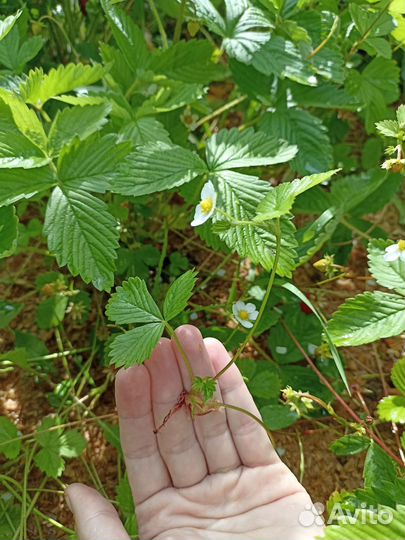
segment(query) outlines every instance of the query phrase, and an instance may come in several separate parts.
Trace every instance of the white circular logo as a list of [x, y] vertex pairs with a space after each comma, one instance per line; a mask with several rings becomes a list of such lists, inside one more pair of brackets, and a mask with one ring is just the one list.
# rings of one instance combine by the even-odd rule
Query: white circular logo
[[305, 505], [305, 509], [299, 514], [298, 520], [300, 524], [304, 527], [309, 527], [313, 525], [322, 526], [324, 522], [323, 523], [322, 515], [325, 509], [324, 504], [317, 502], [314, 504], [309, 504]]

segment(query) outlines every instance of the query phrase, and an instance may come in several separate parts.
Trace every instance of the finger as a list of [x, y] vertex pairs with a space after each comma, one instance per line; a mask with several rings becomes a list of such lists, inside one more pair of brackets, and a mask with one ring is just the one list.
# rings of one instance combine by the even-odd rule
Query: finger
[[[237, 451], [243, 464], [247, 466], [252, 467], [271, 464], [279, 460], [277, 455], [264, 428], [248, 416], [238, 411], [226, 409], [227, 419]], [[218, 380], [224, 403], [242, 408], [261, 418], [258, 410], [237, 366], [233, 364]], [[229, 356], [225, 348], [217, 339], [209, 338], [209, 352], [216, 374], [229, 362]]]
[[118, 372], [116, 379], [116, 400], [119, 417], [121, 442], [127, 468], [128, 476], [135, 502], [140, 503], [161, 490], [171, 485], [170, 477], [165, 464], [161, 456], [154, 431], [155, 427], [152, 410], [150, 388], [151, 384], [148, 370], [143, 366], [135, 366], [128, 369], [123, 369]]
[[129, 540], [129, 537], [122, 524], [115, 508], [95, 490], [87, 486], [80, 484], [72, 484], [67, 488], [65, 496], [69, 507], [74, 515], [76, 530], [79, 540]]
[[[203, 453], [195, 434], [193, 424], [188, 409], [184, 405], [178, 408], [159, 430], [157, 438], [161, 454], [169, 471], [174, 487], [189, 487], [201, 481], [207, 475], [207, 468]], [[164, 419], [177, 403], [184, 389], [181, 377], [169, 339], [163, 339], [155, 350], [150, 360], [145, 364], [150, 374], [152, 385], [152, 406], [156, 426], [161, 426]]]
[[[202, 416], [195, 416], [194, 425], [197, 436], [204, 453], [208, 468], [210, 473], [214, 473], [232, 469], [240, 465], [241, 463], [232, 438], [227, 421], [226, 413], [224, 409]], [[194, 374], [200, 377], [214, 376], [215, 372], [203, 339], [200, 332], [195, 326], [185, 325], [176, 330], [176, 334], [186, 355], [190, 361]], [[172, 339], [172, 346], [175, 352], [185, 388], [190, 391], [191, 385], [191, 380], [181, 352]], [[213, 399], [222, 402], [222, 396], [218, 387]]]

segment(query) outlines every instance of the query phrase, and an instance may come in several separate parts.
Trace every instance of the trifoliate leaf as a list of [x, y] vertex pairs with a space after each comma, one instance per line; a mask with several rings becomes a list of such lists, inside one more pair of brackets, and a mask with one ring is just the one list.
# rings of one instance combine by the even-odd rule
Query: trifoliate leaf
[[140, 364], [149, 359], [152, 353], [163, 333], [165, 324], [161, 322], [146, 324], [128, 331], [115, 337], [110, 346], [109, 353], [111, 363], [118, 367], [123, 367], [127, 368], [136, 364]]
[[192, 294], [195, 285], [197, 273], [191, 270], [189, 270], [174, 281], [167, 292], [164, 302], [163, 309], [163, 313], [166, 321], [169, 321], [182, 312], [186, 308], [188, 301]]
[[2, 169], [0, 176], [0, 206], [6, 206], [24, 198], [29, 198], [38, 193], [52, 187], [55, 183], [55, 179], [49, 167], [39, 167], [32, 169], [18, 168]]
[[291, 182], [283, 183], [271, 190], [259, 204], [257, 208], [257, 220], [260, 221], [273, 219], [282, 216], [290, 211], [294, 203], [296, 197], [307, 190], [315, 186], [328, 180], [340, 170], [338, 169], [327, 172], [304, 177], [300, 179], [296, 179]]
[[73, 276], [80, 275], [85, 283], [92, 281], [95, 287], [100, 290], [108, 290], [113, 286], [116, 253], [115, 251], [118, 247], [118, 233], [116, 225], [116, 221], [108, 211], [105, 203], [99, 199], [79, 189], [62, 189], [56, 186], [49, 200], [45, 217], [44, 232], [47, 236], [49, 250], [55, 254], [59, 265], [63, 266], [67, 265]]
[[99, 193], [103, 193], [110, 189], [118, 168], [130, 151], [130, 143], [126, 142], [117, 143], [117, 138], [114, 134], [110, 134], [100, 137], [99, 134], [95, 134], [84, 141], [76, 139], [68, 146], [64, 148], [58, 161], [58, 176], [64, 189], [92, 191]]
[[131, 277], [128, 281], [124, 281], [122, 285], [116, 288], [116, 292], [112, 295], [107, 305], [106, 313], [110, 320], [118, 324], [137, 323], [162, 322], [163, 318], [157, 305], [148, 291], [145, 281], [137, 277]]
[[109, 113], [111, 109], [111, 105], [107, 104], [102, 104], [98, 105], [89, 105], [80, 107], [66, 108], [62, 111], [58, 111], [49, 132], [49, 141], [48, 146], [49, 150], [52, 155], [57, 155], [63, 147], [69, 143], [76, 137], [83, 140], [93, 133], [99, 130], [107, 122], [106, 117]]
[[391, 422], [402, 424], [405, 424], [405, 396], [393, 396], [395, 395], [385, 397], [379, 402], [378, 407], [378, 412], [379, 416], [382, 421]]
[[138, 196], [167, 190], [181, 185], [206, 172], [206, 164], [194, 153], [182, 147], [159, 142], [141, 147], [128, 156], [120, 168], [113, 182], [112, 190], [125, 195]]
[[130, 69], [134, 73], [139, 69], [145, 69], [148, 67], [149, 53], [144, 35], [140, 28], [138, 27], [122, 8], [118, 7], [113, 1], [107, 0], [101, 0], [101, 5], [107, 17], [113, 36], [125, 59]]
[[38, 108], [42, 108], [45, 103], [51, 98], [71, 91], [77, 88], [90, 85], [99, 80], [105, 72], [105, 68], [100, 65], [69, 64], [65, 65], [61, 65], [57, 68], [52, 68], [48, 74], [44, 74], [42, 68], [37, 68], [29, 72], [27, 78], [20, 86], [20, 92], [22, 97], [25, 102], [33, 105]]
[[298, 48], [290, 41], [278, 36], [273, 35], [269, 41], [253, 56], [252, 65], [259, 71], [265, 75], [273, 75], [279, 78], [287, 78], [291, 80], [304, 85], [317, 86], [317, 79], [314, 73], [314, 69], [308, 61], [304, 59]]
[[352, 435], [346, 435], [338, 439], [331, 444], [329, 448], [335, 455], [340, 456], [348, 456], [355, 455], [364, 451], [367, 450], [370, 444], [370, 439], [362, 435], [358, 434], [354, 434]]
[[192, 385], [192, 390], [194, 390], [201, 393], [205, 401], [212, 399], [215, 393], [217, 384], [216, 380], [210, 377], [200, 377], [196, 376], [193, 380]]
[[382, 286], [390, 289], [394, 289], [398, 292], [405, 294], [405, 262], [400, 259], [389, 262], [384, 260], [385, 249], [393, 243], [391, 241], [374, 239], [369, 242], [368, 249], [369, 268], [371, 273], [378, 283]]
[[17, 245], [18, 231], [18, 219], [14, 206], [0, 207], [0, 259], [11, 255], [15, 250]]
[[5, 416], [0, 416], [0, 454], [3, 454], [6, 458], [11, 460], [16, 458], [19, 454], [21, 449], [21, 440], [20, 440], [17, 428], [14, 423]]
[[397, 389], [405, 396], [405, 357], [395, 363], [391, 373], [391, 377], [394, 384]]
[[242, 132], [235, 128], [228, 130], [222, 130], [211, 137], [208, 141], [206, 150], [208, 167], [212, 171], [218, 171], [252, 166], [271, 165], [285, 162], [291, 160], [295, 155], [297, 150], [296, 146], [290, 146], [285, 142], [259, 132], [255, 133], [252, 127]]
[[384, 338], [401, 334], [405, 329], [405, 303], [402, 296], [376, 291], [372, 292], [366, 292], [348, 300], [337, 310], [328, 324], [327, 328], [334, 344], [339, 347], [344, 346], [357, 346]]
[[320, 119], [306, 111], [296, 108], [279, 109], [271, 113], [266, 113], [259, 127], [259, 129], [271, 137], [276, 137], [288, 141], [287, 143], [298, 146], [298, 152], [289, 165], [300, 174], [317, 173], [330, 169], [332, 163], [333, 157], [332, 147], [325, 127], [322, 123]]

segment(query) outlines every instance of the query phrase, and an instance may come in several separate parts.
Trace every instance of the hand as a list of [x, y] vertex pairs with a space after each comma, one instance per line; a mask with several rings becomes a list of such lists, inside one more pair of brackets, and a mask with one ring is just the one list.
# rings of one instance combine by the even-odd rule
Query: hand
[[[144, 540], [222, 540], [242, 539], [291, 540], [308, 540], [322, 534], [322, 526], [303, 527], [299, 522], [299, 515], [311, 502], [309, 495], [275, 452], [265, 431], [260, 425], [243, 413], [224, 409], [191, 419], [189, 411], [184, 406], [172, 416], [155, 436], [154, 431], [176, 402], [183, 389], [190, 390], [191, 382], [180, 353], [172, 340], [162, 339], [150, 359], [143, 365], [119, 371], [116, 381], [116, 398], [120, 424], [121, 440], [129, 478], [136, 506], [140, 538]], [[79, 540], [125, 540], [129, 539], [114, 508], [93, 489], [74, 483], [67, 489], [67, 498], [74, 513]], [[229, 355], [221, 343], [211, 337], [203, 340], [199, 331], [194, 327], [187, 325], [175, 331], [192, 365], [195, 376], [212, 376], [228, 363]], [[258, 411], [238, 369], [234, 364], [219, 380], [215, 399], [244, 408], [258, 416]]]

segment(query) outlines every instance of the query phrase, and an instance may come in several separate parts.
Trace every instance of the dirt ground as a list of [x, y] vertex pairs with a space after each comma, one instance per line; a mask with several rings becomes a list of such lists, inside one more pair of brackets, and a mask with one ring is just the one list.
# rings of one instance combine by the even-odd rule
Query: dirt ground
[[[286, 430], [273, 433], [277, 448], [282, 458], [297, 476], [301, 477], [304, 485], [315, 501], [325, 503], [334, 490], [348, 490], [361, 486], [364, 455], [340, 458], [331, 453], [328, 448], [331, 442], [344, 432], [331, 418], [323, 418], [322, 426], [310, 421], [301, 421]], [[372, 417], [378, 401], [390, 387], [389, 375], [394, 359], [400, 357], [402, 344], [400, 339], [389, 339], [377, 344], [343, 351], [346, 359], [348, 380], [360, 394], [354, 393], [352, 405], [359, 413], [368, 410]], [[17, 368], [9, 372], [0, 374], [0, 415], [8, 415], [17, 425], [22, 434], [33, 433], [43, 417], [53, 411], [45, 394], [52, 389], [46, 381], [39, 384], [31, 374]], [[51, 352], [57, 351], [53, 331], [38, 331], [35, 324], [35, 309], [38, 302], [37, 294], [32, 293], [35, 276], [44, 271], [42, 256], [30, 253], [11, 259], [0, 268], [0, 297], [15, 300], [24, 299], [25, 309], [12, 323], [12, 327], [33, 332], [41, 337]], [[99, 426], [94, 422], [86, 422], [84, 432], [89, 444], [83, 459], [68, 460], [61, 482], [67, 484], [78, 481], [92, 485], [89, 468], [95, 467], [107, 495], [114, 499], [117, 482], [117, 452], [105, 439]], [[333, 312], [344, 299], [362, 291], [367, 285], [367, 268], [365, 251], [360, 242], [353, 251], [351, 266], [354, 278], [338, 280], [322, 289], [331, 293], [322, 294], [321, 307], [328, 313]], [[72, 517], [64, 502], [61, 492], [61, 483], [51, 480], [40, 487], [43, 475], [34, 467], [29, 480], [29, 489], [48, 489], [40, 494], [37, 505], [41, 511], [68, 527], [73, 528]], [[93, 321], [92, 316], [84, 326], [68, 325], [66, 331], [74, 347], [81, 347], [88, 342], [88, 334]], [[97, 417], [115, 412], [112, 381], [92, 411]], [[203, 271], [211, 270], [218, 263], [218, 255], [209, 255], [190, 243], [188, 248], [193, 255], [196, 265], [204, 260]], [[308, 263], [297, 275], [297, 284], [319, 281], [323, 278]], [[96, 382], [101, 385], [108, 373], [113, 373], [113, 369], [100, 367], [96, 358], [91, 373]], [[14, 340], [11, 330], [0, 330], [0, 352], [11, 350]], [[22, 469], [21, 463], [10, 471], [4, 459], [0, 458], [0, 472], [6, 472], [17, 479], [21, 479]], [[63, 538], [63, 532], [43, 522], [43, 530], [46, 538]], [[224, 299], [218, 291], [218, 283], [212, 280], [208, 292], [219, 301]], [[393, 439], [388, 427], [380, 430], [387, 442]], [[31, 522], [28, 537], [33, 540], [37, 537], [36, 530]], [[179, 249], [179, 238], [170, 236], [174, 248]], [[68, 419], [74, 422], [77, 418], [73, 413]], [[232, 267], [226, 270], [231, 280]], [[359, 396], [364, 399], [363, 405]], [[117, 422], [114, 416], [111, 421]]]

